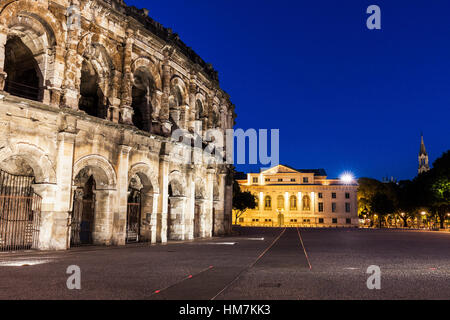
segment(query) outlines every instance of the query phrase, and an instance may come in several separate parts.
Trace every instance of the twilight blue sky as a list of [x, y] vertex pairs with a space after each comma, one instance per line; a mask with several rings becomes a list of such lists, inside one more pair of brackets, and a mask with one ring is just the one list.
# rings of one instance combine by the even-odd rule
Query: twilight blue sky
[[[182, 0], [160, 1], [126, 0], [127, 4], [148, 8], [152, 18], [173, 30], [206, 61], [212, 63], [219, 73], [222, 88], [230, 94], [238, 115], [237, 128], [280, 128], [280, 162], [298, 168], [325, 168], [331, 178], [346, 170], [353, 171], [357, 177], [366, 176], [380, 179], [384, 176], [393, 176], [399, 179], [413, 178], [417, 171], [417, 155], [419, 150], [420, 132], [424, 132], [426, 146], [432, 162], [450, 147], [450, 2], [446, 0], [379, 0], [375, 1], [357, 0], [288, 1], [222, 0]], [[382, 30], [372, 32], [366, 28], [366, 8], [372, 4], [380, 5], [382, 13]], [[258, 166], [237, 166], [240, 171], [258, 171]]]

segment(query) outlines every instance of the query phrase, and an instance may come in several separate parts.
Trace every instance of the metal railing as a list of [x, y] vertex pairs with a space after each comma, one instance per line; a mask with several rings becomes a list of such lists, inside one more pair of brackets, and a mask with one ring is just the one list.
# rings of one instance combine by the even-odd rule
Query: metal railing
[[10, 174], [0, 169], [0, 251], [11, 251], [33, 249], [37, 249], [39, 245], [40, 217], [42, 198], [33, 191], [32, 185], [34, 182], [34, 177], [28, 176], [23, 176]]
[[40, 93], [42, 88], [26, 85], [12, 81], [8, 80], [6, 80], [5, 87], [5, 91], [11, 94], [12, 95], [32, 100], [38, 101], [40, 96]]

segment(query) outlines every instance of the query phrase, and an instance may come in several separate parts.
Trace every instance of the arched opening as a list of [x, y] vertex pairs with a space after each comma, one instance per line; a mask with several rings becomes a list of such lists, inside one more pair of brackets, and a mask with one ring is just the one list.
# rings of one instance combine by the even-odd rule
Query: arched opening
[[201, 179], [197, 179], [195, 183], [195, 203], [194, 218], [193, 222], [194, 226], [194, 238], [198, 238], [203, 236], [204, 232], [205, 216], [204, 212], [205, 208], [205, 192], [204, 185]]
[[290, 210], [294, 210], [293, 211], [297, 210], [297, 197], [294, 195], [293, 194], [290, 198]]
[[204, 109], [203, 108], [203, 104], [200, 99], [196, 100], [196, 107], [195, 120], [200, 120], [203, 116]]
[[152, 233], [156, 232], [156, 219], [152, 220], [153, 208], [153, 188], [148, 177], [141, 173], [131, 175], [128, 192], [128, 196], [126, 238], [126, 242], [149, 242], [152, 238]]
[[272, 208], [271, 202], [271, 198], [270, 196], [266, 196], [264, 200], [264, 209], [267, 210], [271, 210]]
[[167, 235], [168, 239], [173, 240], [184, 240], [185, 236], [184, 228], [185, 224], [185, 211], [184, 204], [185, 200], [183, 188], [181, 183], [177, 180], [171, 180], [168, 187], [168, 193], [169, 199], [168, 206], [167, 229]]
[[152, 115], [153, 109], [152, 100], [155, 94], [156, 90], [155, 82], [152, 75], [144, 68], [142, 67], [137, 69], [134, 73], [134, 82], [132, 90], [132, 107], [134, 112], [133, 117], [133, 124], [139, 129], [144, 131], [151, 132], [152, 126]]
[[99, 85], [100, 78], [92, 63], [85, 59], [82, 64], [81, 75], [80, 90], [79, 109], [83, 111], [92, 116], [100, 118], [106, 118], [107, 112], [107, 107], [105, 103], [105, 98], [103, 93]]
[[4, 70], [7, 74], [4, 90], [12, 95], [13, 95], [37, 101], [42, 101], [43, 91], [43, 76], [31, 50], [25, 45], [19, 37], [12, 37], [6, 42], [5, 49], [5, 61]]
[[34, 171], [24, 157], [17, 156], [13, 156], [0, 163], [0, 251], [35, 249], [39, 249], [40, 210], [42, 201], [41, 197], [34, 192], [33, 187], [35, 180]]
[[73, 209], [71, 215], [71, 236], [70, 243], [72, 247], [75, 246], [88, 245], [93, 244], [93, 233], [95, 220], [96, 204], [95, 193], [96, 187], [96, 183], [93, 175], [88, 175], [86, 178], [87, 172], [83, 172], [77, 177], [78, 183], [74, 196]]

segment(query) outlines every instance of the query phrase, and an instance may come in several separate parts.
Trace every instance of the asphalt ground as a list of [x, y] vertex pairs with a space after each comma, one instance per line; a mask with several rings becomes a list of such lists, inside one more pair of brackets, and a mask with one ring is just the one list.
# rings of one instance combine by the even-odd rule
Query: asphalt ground
[[[0, 299], [75, 299], [80, 300], [97, 299], [194, 300], [223, 300], [260, 299], [264, 300], [355, 299], [450, 299], [450, 233], [396, 230], [348, 229], [244, 228], [237, 228], [234, 236], [155, 245], [140, 244], [123, 247], [91, 247], [77, 248], [62, 252], [34, 252], [0, 253]], [[67, 268], [72, 265], [79, 266], [81, 273], [81, 290], [69, 290], [66, 284], [68, 277]], [[367, 288], [367, 280], [371, 274], [367, 274], [367, 268], [372, 265], [379, 266], [381, 273], [381, 290]]]

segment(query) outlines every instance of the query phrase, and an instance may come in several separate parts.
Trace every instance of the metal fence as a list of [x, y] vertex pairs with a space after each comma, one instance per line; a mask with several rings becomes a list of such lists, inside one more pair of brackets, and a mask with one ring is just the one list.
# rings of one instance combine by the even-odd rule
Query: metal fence
[[0, 251], [9, 251], [33, 249], [37, 249], [39, 244], [39, 234], [41, 206], [42, 201], [41, 197], [34, 192], [32, 186], [34, 182], [34, 177], [30, 176], [23, 176], [10, 174], [0, 169]]

